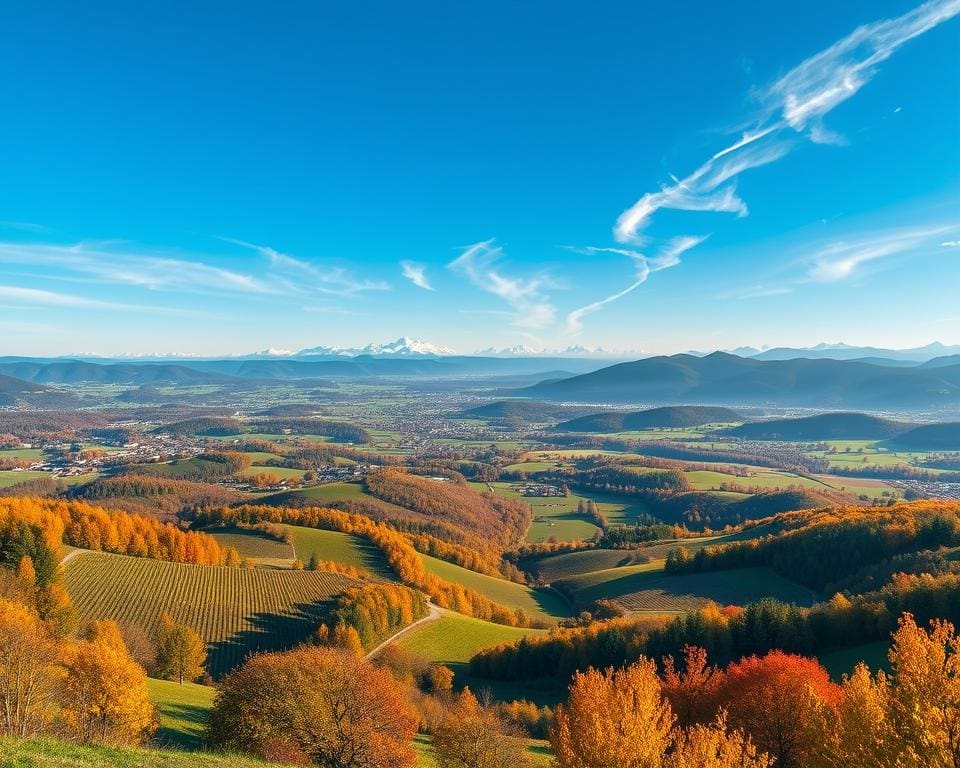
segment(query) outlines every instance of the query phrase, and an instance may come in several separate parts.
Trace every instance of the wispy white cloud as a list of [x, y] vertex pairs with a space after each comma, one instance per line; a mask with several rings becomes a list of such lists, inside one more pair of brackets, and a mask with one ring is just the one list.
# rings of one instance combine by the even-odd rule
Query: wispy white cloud
[[428, 291], [433, 291], [434, 289], [430, 283], [426, 275], [426, 266], [410, 261], [402, 261], [400, 264], [403, 276], [416, 286]]
[[[374, 281], [357, 278], [344, 268], [335, 266], [325, 267], [312, 262], [297, 258], [268, 246], [260, 245], [233, 238], [219, 238], [225, 241], [254, 251], [266, 258], [277, 274], [275, 276], [289, 289], [304, 289], [321, 293], [346, 296], [368, 291], [389, 290], [390, 285], [382, 281]], [[307, 278], [310, 282], [304, 285], [303, 278]]]
[[286, 255], [268, 247], [232, 240], [234, 244], [251, 249], [263, 256], [267, 262], [250, 271], [242, 271], [213, 264], [197, 258], [184, 258], [179, 254], [142, 249], [125, 242], [83, 242], [68, 244], [0, 242], [0, 264], [33, 269], [51, 268], [50, 278], [71, 280], [81, 277], [89, 282], [136, 287], [158, 292], [189, 293], [242, 294], [265, 297], [331, 295], [348, 296], [369, 290], [382, 290], [390, 287], [385, 283], [359, 279], [341, 267], [322, 269], [311, 263]]
[[545, 291], [557, 285], [546, 275], [542, 274], [530, 277], [510, 277], [495, 269], [495, 265], [503, 256], [503, 249], [492, 239], [468, 246], [462, 254], [447, 265], [449, 269], [465, 277], [478, 288], [502, 299], [510, 308], [508, 315], [513, 325], [529, 328], [543, 328], [554, 322], [556, 311]]
[[954, 225], [931, 228], [910, 227], [875, 233], [850, 240], [834, 241], [820, 247], [802, 259], [807, 266], [806, 280], [814, 282], [836, 282], [855, 277], [865, 264], [898, 255], [932, 253], [936, 251], [939, 241], [945, 233], [956, 231], [960, 227]]
[[799, 64], [759, 94], [762, 112], [751, 120], [753, 126], [734, 142], [714, 154], [690, 175], [643, 196], [620, 216], [614, 229], [614, 237], [622, 243], [638, 243], [644, 240], [642, 232], [659, 209], [726, 212], [744, 216], [749, 212], [746, 202], [738, 196], [734, 185], [737, 177], [745, 171], [775, 162], [793, 149], [800, 134], [817, 143], [841, 143], [842, 139], [824, 125], [823, 118], [832, 110], [855, 95], [876, 74], [877, 66], [908, 41], [960, 14], [960, 0], [930, 0], [915, 9], [896, 18], [879, 21], [859, 27], [846, 37]]
[[576, 333], [583, 329], [582, 321], [585, 317], [592, 314], [632, 292], [646, 282], [650, 274], [678, 265], [682, 254], [703, 242], [707, 237], [682, 236], [669, 241], [655, 257], [649, 258], [640, 252], [628, 249], [590, 247], [569, 249], [587, 255], [594, 255], [600, 253], [612, 253], [627, 256], [633, 261], [635, 269], [634, 281], [623, 289], [606, 297], [571, 311], [566, 318], [566, 332]]
[[0, 229], [9, 229], [28, 232], [41, 232], [46, 231], [46, 227], [42, 225], [30, 222], [4, 220], [0, 222]]
[[11, 302], [16, 305], [73, 308], [86, 308], [111, 310], [160, 312], [169, 311], [165, 308], [105, 301], [69, 294], [38, 289], [7, 285], [0, 285], [0, 299]]
[[960, 240], [953, 240], [951, 241], [947, 241], [940, 243], [941, 247], [950, 248], [960, 248]]
[[772, 297], [790, 294], [793, 292], [793, 288], [784, 286], [778, 287], [766, 287], [762, 285], [756, 285], [751, 287], [719, 295], [718, 298], [725, 300], [736, 299], [751, 299]]

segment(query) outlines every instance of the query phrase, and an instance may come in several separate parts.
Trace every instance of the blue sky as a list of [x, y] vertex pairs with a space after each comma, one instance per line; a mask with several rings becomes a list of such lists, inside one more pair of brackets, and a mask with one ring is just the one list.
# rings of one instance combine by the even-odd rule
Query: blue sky
[[575, 344], [657, 352], [834, 341], [899, 347], [960, 340], [960, 0], [778, 3], [307, 3], [108, 3], [0, 3], [0, 354], [167, 352], [214, 354], [387, 340], [403, 334], [464, 350], [518, 344], [554, 348]]

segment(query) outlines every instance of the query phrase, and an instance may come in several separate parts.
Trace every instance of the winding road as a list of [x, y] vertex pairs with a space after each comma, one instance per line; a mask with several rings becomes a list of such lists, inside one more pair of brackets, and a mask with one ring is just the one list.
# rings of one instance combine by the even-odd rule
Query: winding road
[[393, 643], [401, 637], [419, 626], [438, 620], [443, 616], [441, 610], [428, 599], [428, 614], [424, 617], [408, 625], [397, 632], [370, 651], [364, 658], [371, 659], [384, 648]]

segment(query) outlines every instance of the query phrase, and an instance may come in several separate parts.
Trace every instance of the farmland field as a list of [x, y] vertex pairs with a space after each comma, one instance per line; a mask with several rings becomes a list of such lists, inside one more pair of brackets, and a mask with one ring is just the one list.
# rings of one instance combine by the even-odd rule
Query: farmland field
[[9, 487], [24, 482], [45, 477], [53, 477], [53, 475], [47, 472], [37, 471], [13, 470], [2, 470], [0, 473], [0, 488]]
[[396, 578], [379, 549], [364, 538], [346, 533], [296, 526], [285, 526], [292, 532], [296, 557], [306, 563], [314, 552], [319, 559], [342, 563], [359, 568], [379, 577], [392, 580]]
[[291, 479], [302, 480], [306, 470], [285, 467], [254, 465], [243, 470], [238, 474], [242, 477], [252, 477], [259, 474], [270, 474], [282, 480]]
[[333, 482], [295, 491], [296, 495], [308, 498], [319, 503], [340, 500], [353, 500], [363, 498], [370, 498], [358, 483]]
[[43, 457], [43, 451], [39, 448], [13, 448], [0, 450], [0, 460], [7, 459], [23, 461], [40, 461]]
[[655, 567], [639, 565], [591, 573], [563, 580], [562, 584], [570, 591], [578, 605], [585, 606], [601, 598], [613, 599], [628, 610], [640, 612], [674, 612], [696, 610], [711, 601], [724, 605], [732, 604], [743, 605], [769, 596], [785, 602], [809, 606], [818, 598], [812, 591], [784, 578], [767, 568], [747, 568], [691, 574], [667, 574]]
[[550, 621], [570, 615], [569, 609], [561, 597], [549, 591], [532, 589], [527, 586], [502, 579], [477, 573], [453, 564], [425, 555], [421, 555], [426, 570], [432, 574], [451, 582], [476, 590], [494, 601], [513, 608], [521, 608], [530, 616], [541, 618]]
[[208, 643], [208, 668], [213, 676], [219, 676], [241, 662], [252, 651], [284, 649], [303, 641], [315, 628], [328, 600], [357, 582], [337, 574], [303, 571], [231, 568], [182, 564], [94, 552], [85, 552], [69, 560], [66, 570], [66, 586], [81, 620], [111, 619], [139, 625], [151, 633], [161, 613], [167, 612], [177, 621], [193, 627]]
[[290, 545], [272, 538], [258, 531], [227, 527], [229, 528], [208, 529], [204, 532], [212, 534], [222, 546], [235, 548], [240, 555], [256, 561], [266, 561], [272, 564], [291, 562], [294, 558], [294, 551]]

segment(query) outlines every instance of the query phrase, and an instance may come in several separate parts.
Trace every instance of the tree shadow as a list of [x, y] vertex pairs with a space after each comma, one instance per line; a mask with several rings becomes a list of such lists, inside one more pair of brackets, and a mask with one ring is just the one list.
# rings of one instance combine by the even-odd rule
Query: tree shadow
[[288, 650], [306, 641], [329, 612], [336, 598], [332, 597], [326, 600], [293, 604], [283, 613], [256, 612], [244, 618], [250, 627], [235, 633], [226, 639], [211, 643], [208, 647], [207, 669], [211, 676], [217, 679], [238, 666], [250, 655], [259, 652], [272, 652]]

